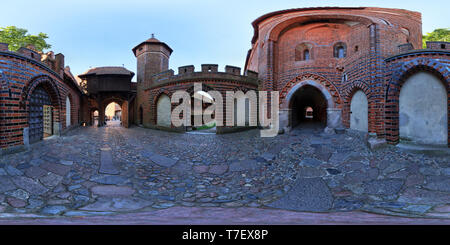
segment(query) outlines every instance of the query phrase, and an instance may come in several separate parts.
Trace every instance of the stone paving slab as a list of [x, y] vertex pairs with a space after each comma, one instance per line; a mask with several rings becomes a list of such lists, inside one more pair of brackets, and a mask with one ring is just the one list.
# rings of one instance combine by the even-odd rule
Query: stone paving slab
[[100, 162], [100, 166], [99, 173], [104, 174], [108, 174], [115, 175], [120, 173], [119, 169], [114, 165], [113, 160], [111, 149], [112, 148], [103, 148], [101, 149]]
[[275, 208], [299, 211], [327, 211], [332, 208], [333, 197], [327, 186], [324, 181], [320, 178], [299, 178], [295, 183], [291, 190], [284, 196], [278, 200], [269, 204], [268, 206]]
[[155, 153], [152, 154], [147, 157], [153, 162], [161, 166], [166, 167], [171, 167], [176, 164], [177, 160], [166, 157]]

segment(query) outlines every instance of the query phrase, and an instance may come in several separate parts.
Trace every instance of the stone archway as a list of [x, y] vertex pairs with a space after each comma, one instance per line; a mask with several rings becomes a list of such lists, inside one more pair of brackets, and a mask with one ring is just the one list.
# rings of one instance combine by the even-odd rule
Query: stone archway
[[353, 95], [350, 104], [350, 129], [352, 129], [364, 132], [368, 132], [368, 100], [366, 94], [361, 90], [357, 90]]
[[280, 98], [281, 102], [280, 109], [280, 128], [292, 129], [294, 127], [299, 123], [298, 119], [305, 118], [306, 114], [306, 107], [313, 107], [313, 119], [315, 114], [315, 118], [329, 129], [339, 128], [342, 127], [342, 119], [341, 110], [337, 105], [336, 101], [341, 102], [336, 90], [333, 86], [333, 94], [329, 92], [330, 84], [326, 87], [320, 81], [307, 79], [308, 80], [302, 80], [298, 77], [286, 85], [282, 90]]
[[61, 106], [59, 92], [57, 87], [54, 82], [50, 77], [43, 75], [44, 76], [39, 76], [31, 80], [24, 88], [21, 95], [21, 101], [19, 101], [19, 107], [26, 108], [28, 121], [28, 127], [24, 128], [23, 137], [24, 143], [25, 145], [39, 141], [46, 137], [53, 135], [58, 135], [61, 133], [60, 112]]

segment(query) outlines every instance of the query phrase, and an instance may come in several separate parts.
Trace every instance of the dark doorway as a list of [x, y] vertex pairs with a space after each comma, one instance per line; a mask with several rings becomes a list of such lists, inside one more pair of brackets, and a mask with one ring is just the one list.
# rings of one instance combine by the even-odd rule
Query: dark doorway
[[139, 108], [139, 124], [142, 125], [143, 125], [143, 109], [141, 105]]
[[53, 110], [50, 96], [44, 88], [39, 85], [32, 93], [30, 97], [29, 110], [29, 142], [33, 143], [43, 139], [45, 137], [51, 136], [53, 133]]
[[290, 103], [291, 115], [291, 123], [292, 127], [298, 126], [304, 123], [313, 123], [325, 127], [327, 120], [327, 101], [324, 96], [320, 90], [314, 87], [309, 85], [305, 85], [297, 90], [293, 96]]

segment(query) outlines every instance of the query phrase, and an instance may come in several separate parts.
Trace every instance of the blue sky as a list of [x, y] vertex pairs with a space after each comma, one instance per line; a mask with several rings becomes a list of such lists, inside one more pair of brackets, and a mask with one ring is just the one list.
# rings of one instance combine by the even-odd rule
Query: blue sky
[[177, 71], [177, 67], [192, 64], [199, 70], [201, 64], [211, 63], [219, 65], [219, 70], [223, 71], [226, 64], [243, 67], [253, 32], [251, 22], [265, 13], [292, 8], [324, 6], [370, 6], [392, 8], [400, 8], [422, 12], [423, 33], [432, 31], [437, 28], [450, 27], [449, 3], [443, 0], [373, 1], [360, 1], [348, 0], [340, 1], [310, 0], [306, 1], [284, 0], [230, 0], [226, 1], [202, 0], [189, 1], [175, 0], [77, 0], [38, 0], [10, 0], [1, 3], [0, 26], [14, 25], [26, 29], [33, 34], [43, 32], [49, 35], [48, 41], [55, 53], [63, 53], [74, 75], [80, 74], [91, 67], [102, 66], [123, 66], [136, 72], [136, 60], [131, 50], [134, 46], [147, 39], [154, 33], [158, 39], [168, 44], [174, 51], [170, 60], [170, 68]]

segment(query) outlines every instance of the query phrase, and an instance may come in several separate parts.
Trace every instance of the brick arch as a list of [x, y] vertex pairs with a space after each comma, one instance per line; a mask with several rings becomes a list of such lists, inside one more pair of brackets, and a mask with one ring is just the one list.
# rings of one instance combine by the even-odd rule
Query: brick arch
[[[438, 61], [426, 58], [417, 58], [410, 61], [406, 62], [393, 74], [391, 79], [387, 85], [386, 92], [385, 116], [386, 124], [386, 139], [391, 144], [395, 144], [399, 142], [399, 97], [401, 88], [408, 78], [419, 72], [427, 72], [434, 75], [443, 83], [447, 90], [447, 99], [448, 121], [450, 124], [450, 82], [448, 72], [448, 66]], [[450, 130], [448, 130], [449, 134], [448, 139], [448, 143], [450, 147]]]
[[381, 22], [377, 19], [372, 17], [357, 15], [352, 15], [340, 13], [341, 14], [325, 14], [317, 13], [313, 16], [309, 15], [303, 15], [292, 17], [288, 19], [284, 19], [275, 24], [268, 33], [268, 39], [273, 41], [277, 41], [280, 35], [288, 29], [297, 24], [305, 23], [309, 22], [313, 20], [327, 20], [331, 19], [340, 20], [347, 20], [359, 22], [367, 25]]
[[127, 100], [126, 99], [121, 97], [114, 96], [107, 98], [101, 101], [101, 105], [105, 107], [106, 110], [106, 106], [113, 102], [114, 102], [120, 105], [121, 107], [123, 103], [123, 102]]
[[[353, 96], [357, 91], [361, 91], [366, 95], [368, 102], [368, 109], [369, 115], [372, 114], [371, 109], [375, 108], [374, 107], [375, 101], [372, 100], [372, 94], [368, 84], [366, 82], [362, 81], [355, 81], [350, 84], [350, 85], [343, 93], [344, 100], [343, 107], [343, 114], [342, 112], [344, 126], [348, 128], [350, 127], [350, 107]], [[375, 129], [371, 127], [371, 125], [375, 125], [375, 118], [368, 117], [369, 123], [369, 132], [375, 131]]]
[[300, 75], [290, 81], [284, 86], [280, 92], [280, 98], [279, 96], [280, 104], [280, 108], [287, 109], [289, 108], [289, 101], [288, 95], [295, 91], [292, 89], [296, 90], [295, 87], [302, 83], [308, 82], [308, 84], [317, 87], [325, 96], [328, 102], [328, 108], [342, 108], [342, 100], [340, 95], [336, 87], [327, 79], [323, 77], [316, 74], [308, 73], [304, 74]]
[[50, 77], [46, 75], [41, 75], [35, 77], [31, 79], [23, 89], [21, 93], [19, 104], [20, 107], [26, 109], [28, 112], [28, 106], [30, 97], [35, 88], [41, 85], [49, 94], [51, 98], [52, 104], [58, 115], [59, 115], [61, 107], [61, 96], [55, 81]]
[[157, 102], [160, 96], [165, 95], [167, 95], [170, 99], [172, 95], [172, 93], [168, 92], [170, 91], [164, 90], [162, 91], [161, 91], [154, 96], [153, 97], [153, 101], [152, 105], [156, 107]]
[[114, 95], [110, 95], [102, 100], [101, 100], [99, 106], [98, 104], [99, 109], [100, 107], [99, 114], [102, 118], [99, 118], [99, 122], [102, 122], [101, 126], [105, 125], [107, 123], [104, 121], [104, 117], [106, 113], [106, 107], [111, 103], [117, 103], [121, 108], [122, 112], [121, 121], [121, 125], [126, 128], [130, 127], [129, 126], [128, 102], [127, 98], [120, 94], [112, 94]]
[[[55, 123], [61, 123], [62, 119], [61, 115], [62, 107], [62, 101], [60, 93], [55, 81], [50, 77], [46, 75], [40, 75], [31, 79], [22, 90], [19, 103], [19, 107], [25, 110], [27, 114], [27, 120], [29, 120], [30, 114], [30, 109], [29, 105], [30, 101], [30, 96], [38, 86], [42, 86], [47, 93], [49, 94], [53, 108], [53, 112], [52, 121]], [[60, 127], [64, 126], [60, 124]]]

